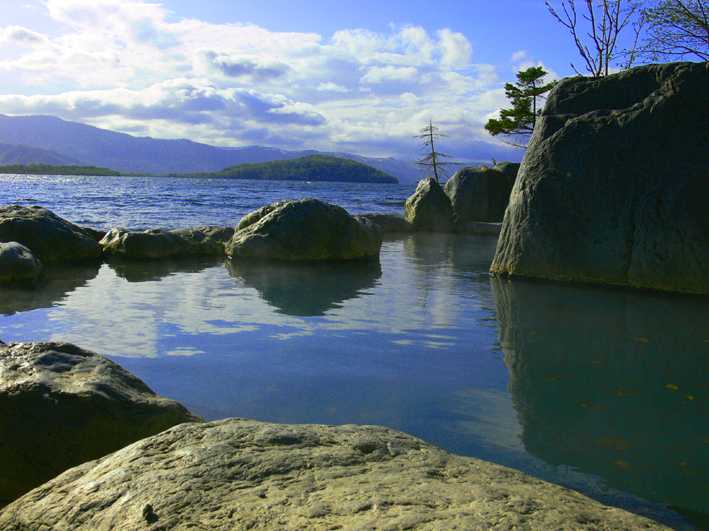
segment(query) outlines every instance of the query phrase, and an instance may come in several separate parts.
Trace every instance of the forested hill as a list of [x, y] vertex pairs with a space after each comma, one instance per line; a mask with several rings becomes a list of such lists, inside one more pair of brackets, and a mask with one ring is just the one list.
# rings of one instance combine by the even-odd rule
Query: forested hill
[[56, 175], [79, 176], [118, 176], [122, 173], [105, 168], [90, 166], [62, 165], [38, 164], [30, 164], [26, 165], [20, 164], [15, 164], [11, 165], [0, 165], [0, 174], [38, 175]]
[[251, 164], [245, 164], [229, 167], [219, 172], [200, 174], [202, 176], [241, 179], [272, 180], [312, 181], [333, 181], [375, 183], [398, 183], [398, 179], [370, 166], [352, 160], [324, 155], [313, 155], [294, 159]]

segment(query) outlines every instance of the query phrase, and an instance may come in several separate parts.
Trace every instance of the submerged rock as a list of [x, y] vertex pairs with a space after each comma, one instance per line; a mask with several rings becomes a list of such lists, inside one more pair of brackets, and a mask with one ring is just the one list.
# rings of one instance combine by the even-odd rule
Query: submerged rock
[[108, 232], [100, 242], [105, 254], [130, 259], [161, 259], [194, 256], [223, 256], [225, 243], [229, 241], [235, 231], [231, 228], [207, 226], [197, 228], [168, 231], [157, 229], [138, 232], [115, 228]]
[[42, 267], [41, 263], [32, 253], [28, 248], [16, 242], [10, 242], [8, 243], [0, 243], [0, 284], [33, 283], [39, 278], [42, 272]]
[[373, 213], [369, 213], [356, 216], [357, 219], [364, 219], [374, 224], [382, 234], [405, 234], [413, 231], [413, 226], [405, 219], [401, 216], [393, 214]]
[[0, 346], [0, 506], [73, 466], [104, 455], [142, 438], [158, 433], [179, 423], [197, 420], [188, 411], [176, 402], [157, 396], [141, 381], [108, 359], [66, 343], [18, 343]]
[[101, 249], [93, 237], [80, 227], [69, 222], [57, 216], [47, 209], [35, 206], [28, 207], [16, 205], [0, 207], [0, 242], [17, 242], [25, 246], [46, 265], [51, 263], [72, 262], [87, 260], [98, 260], [101, 255]]
[[511, 163], [506, 163], [493, 168], [483, 167], [474, 168], [470, 167], [459, 170], [445, 185], [445, 191], [451, 201], [457, 226], [462, 227], [471, 222], [501, 222], [508, 204], [511, 191], [515, 181], [518, 165]]
[[452, 232], [454, 228], [453, 208], [449, 199], [438, 182], [433, 178], [429, 177], [420, 181], [414, 194], [405, 201], [405, 218], [413, 227], [415, 231], [430, 232]]
[[152, 525], [164, 529], [332, 529], [409, 528], [438, 529], [462, 528], [473, 529], [659, 529], [663, 527], [641, 517], [603, 505], [573, 491], [538, 480], [501, 466], [449, 454], [412, 437], [389, 429], [370, 426], [281, 425], [235, 419], [203, 424], [184, 424], [134, 444], [105, 457], [70, 470], [14, 502], [0, 513], [0, 528], [6, 531], [33, 529], [143, 529]]
[[553, 89], [536, 127], [512, 194], [491, 272], [509, 275], [627, 286], [709, 295], [709, 116], [706, 95], [709, 79], [709, 62], [648, 65], [598, 79], [577, 77], [563, 80]]
[[316, 199], [305, 199], [296, 201], [284, 201], [271, 204], [246, 215], [240, 222], [232, 239], [227, 246], [227, 255], [232, 259], [267, 259], [289, 261], [351, 260], [378, 258], [381, 245], [381, 237], [376, 227], [369, 221], [356, 219], [341, 207], [325, 203]]

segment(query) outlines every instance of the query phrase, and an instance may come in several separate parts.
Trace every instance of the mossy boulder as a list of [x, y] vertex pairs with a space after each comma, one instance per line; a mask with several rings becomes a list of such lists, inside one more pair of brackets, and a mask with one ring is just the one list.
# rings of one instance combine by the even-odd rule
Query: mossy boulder
[[227, 254], [232, 260], [255, 259], [290, 261], [357, 260], [378, 258], [381, 245], [381, 235], [375, 226], [367, 220], [357, 219], [349, 214], [343, 208], [314, 199], [305, 199], [294, 201], [284, 201], [271, 204], [246, 215], [239, 224], [233, 237], [226, 247]]
[[399, 215], [394, 214], [376, 213], [368, 213], [355, 216], [359, 219], [366, 220], [376, 226], [382, 234], [404, 234], [413, 232], [413, 227], [406, 219]]
[[16, 242], [9, 242], [7, 243], [0, 243], [0, 284], [16, 284], [33, 283], [37, 281], [42, 272], [42, 264], [32, 253], [28, 248]]
[[562, 80], [553, 90], [538, 121], [510, 199], [491, 272], [501, 274], [709, 295], [709, 108], [706, 95], [709, 84], [709, 62], [648, 65], [598, 79], [577, 77]]
[[48, 480], [70, 467], [105, 455], [137, 440], [160, 432], [179, 423], [196, 420], [185, 408], [173, 401], [157, 396], [141, 381], [108, 359], [66, 343], [17, 343], [8, 345], [0, 344], [0, 506]]
[[138, 442], [101, 459], [73, 468], [14, 502], [0, 513], [0, 527], [5, 531], [40, 529], [105, 530], [113, 529], [341, 529], [666, 529], [652, 521], [619, 509], [607, 507], [576, 492], [538, 480], [501, 466], [449, 454], [406, 434], [374, 426], [281, 425], [236, 419], [208, 423], [184, 424]]
[[456, 223], [460, 228], [471, 222], [501, 222], [508, 204], [511, 191], [515, 181], [517, 164], [508, 163], [490, 168], [484, 166], [463, 168], [446, 182], [445, 191], [451, 201]]
[[124, 229], [116, 228], [108, 232], [100, 242], [103, 251], [106, 255], [130, 259], [162, 259], [199, 256], [223, 256], [225, 245], [230, 239], [235, 231], [231, 228], [207, 226], [197, 228], [168, 231], [157, 229], [142, 231], [129, 231]]
[[101, 249], [93, 237], [84, 229], [61, 218], [45, 208], [34, 206], [9, 205], [0, 208], [0, 242], [18, 242], [26, 247], [46, 265], [51, 263], [74, 262], [101, 259]]
[[453, 210], [450, 200], [438, 182], [433, 178], [429, 177], [420, 181], [413, 195], [406, 200], [405, 207], [405, 218], [417, 232], [452, 232], [454, 228]]

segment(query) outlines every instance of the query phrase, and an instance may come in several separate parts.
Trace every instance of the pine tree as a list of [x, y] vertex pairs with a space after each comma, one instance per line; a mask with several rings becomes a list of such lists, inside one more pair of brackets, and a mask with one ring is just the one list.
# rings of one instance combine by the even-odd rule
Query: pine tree
[[428, 125], [421, 130], [421, 134], [417, 135], [417, 138], [421, 139], [423, 145], [427, 152], [423, 158], [417, 161], [418, 165], [432, 168], [435, 180], [440, 183], [440, 178], [446, 166], [459, 164], [460, 163], [444, 160], [451, 156], [436, 150], [436, 142], [446, 135], [440, 133], [439, 128], [433, 125], [431, 119]]
[[549, 74], [540, 66], [536, 66], [521, 70], [517, 74], [517, 81], [513, 84], [508, 82], [505, 86], [505, 93], [513, 106], [501, 110], [499, 119], [491, 119], [486, 123], [485, 128], [491, 135], [496, 136], [501, 134], [510, 138], [507, 142], [517, 147], [525, 148], [541, 110], [540, 100], [544, 98], [544, 94], [554, 86], [555, 82], [544, 83], [544, 77]]

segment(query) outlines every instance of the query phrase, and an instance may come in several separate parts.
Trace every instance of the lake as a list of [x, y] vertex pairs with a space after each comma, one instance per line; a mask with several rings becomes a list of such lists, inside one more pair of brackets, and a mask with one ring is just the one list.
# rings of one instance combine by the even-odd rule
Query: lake
[[[279, 422], [380, 424], [403, 430], [451, 451], [500, 463], [581, 491], [601, 501], [653, 517], [678, 528], [707, 525], [709, 512], [709, 300], [704, 298], [491, 278], [487, 272], [496, 244], [495, 238], [476, 236], [412, 235], [383, 242], [380, 264], [322, 265], [232, 264], [211, 260], [121, 263], [53, 269], [39, 291], [0, 289], [0, 339], [7, 341], [66, 340], [108, 356], [144, 380], [157, 392], [181, 402], [208, 420], [236, 416]], [[279, 198], [314, 196], [342, 205], [352, 212], [399, 212], [413, 186], [175, 179], [0, 176], [0, 202], [44, 205], [69, 220], [94, 227], [175, 228], [206, 224], [235, 224], [243, 213]]]

